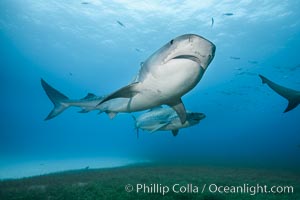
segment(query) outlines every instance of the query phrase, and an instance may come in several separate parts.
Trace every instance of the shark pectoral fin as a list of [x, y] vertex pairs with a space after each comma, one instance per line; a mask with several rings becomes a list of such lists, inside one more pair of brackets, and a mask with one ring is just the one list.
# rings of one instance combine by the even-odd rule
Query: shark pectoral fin
[[174, 101], [167, 104], [169, 106], [173, 108], [176, 112], [179, 117], [182, 124], [184, 124], [185, 123], [187, 118], [186, 111], [181, 99], [178, 99]]
[[106, 114], [110, 117], [108, 118], [112, 119], [118, 114], [115, 112], [111, 112], [107, 111]]
[[168, 125], [169, 123], [168, 121], [167, 123], [163, 123], [156, 126], [158, 127], [156, 127], [149, 132], [152, 133], [159, 130], [164, 127]]
[[172, 133], [174, 137], [178, 135], [179, 130], [177, 128], [176, 130], [172, 130]]
[[293, 109], [299, 105], [299, 102], [290, 100], [289, 101], [288, 105], [284, 112], [285, 113]]
[[98, 106], [103, 103], [112, 99], [117, 98], [131, 98], [137, 94], [139, 92], [137, 88], [138, 82], [134, 82], [136, 83], [133, 83], [124, 87], [109, 95], [100, 101], [100, 103], [96, 106]]

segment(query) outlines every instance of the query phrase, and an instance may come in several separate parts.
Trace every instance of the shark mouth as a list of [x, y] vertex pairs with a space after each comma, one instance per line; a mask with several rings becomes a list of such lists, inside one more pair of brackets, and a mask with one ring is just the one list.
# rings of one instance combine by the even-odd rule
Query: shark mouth
[[171, 59], [186, 59], [191, 60], [199, 64], [200, 66], [201, 62], [200, 59], [198, 57], [191, 55], [179, 55], [181, 56], [177, 56]]

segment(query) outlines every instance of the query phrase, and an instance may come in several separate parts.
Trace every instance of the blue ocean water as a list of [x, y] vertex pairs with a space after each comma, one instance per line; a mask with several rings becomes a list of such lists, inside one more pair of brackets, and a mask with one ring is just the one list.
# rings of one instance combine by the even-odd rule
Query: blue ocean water
[[[0, 85], [1, 89], [0, 154], [0, 169], [7, 169], [11, 166], [34, 161], [44, 166], [47, 161], [94, 158], [98, 160], [112, 158], [129, 160], [133, 162], [148, 161], [180, 162], [184, 163], [195, 162], [211, 165], [226, 164], [296, 168], [300, 166], [300, 144], [299, 107], [287, 113], [282, 113], [287, 105], [287, 100], [278, 95], [267, 86], [262, 84], [258, 74], [262, 74], [278, 84], [300, 91], [300, 62], [299, 58], [300, 36], [300, 2], [291, 0], [235, 1], [208, 0], [204, 1], [121, 1], [91, 0], [85, 1], [1, 0], [0, 5]], [[174, 138], [170, 132], [161, 132], [152, 133], [141, 131], [137, 139], [131, 114], [119, 114], [112, 120], [104, 114], [98, 115], [96, 111], [85, 114], [77, 113], [78, 108], [71, 108], [52, 120], [44, 121], [53, 106], [40, 85], [41, 77], [68, 97], [76, 99], [83, 98], [89, 91], [98, 95], [108, 94], [131, 82], [138, 71], [142, 62], [158, 49], [173, 38], [186, 33], [199, 34], [216, 44], [216, 55], [199, 84], [182, 98], [187, 109], [194, 111], [205, 113], [206, 117], [199, 125], [180, 130], [179, 135]], [[2, 170], [0, 178], [13, 176]], [[86, 161], [82, 166], [93, 165]]]

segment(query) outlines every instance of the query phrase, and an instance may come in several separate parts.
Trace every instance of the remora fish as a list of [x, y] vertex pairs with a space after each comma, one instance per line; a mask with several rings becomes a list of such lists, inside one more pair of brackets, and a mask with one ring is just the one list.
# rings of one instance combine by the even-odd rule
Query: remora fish
[[175, 137], [178, 133], [179, 129], [189, 127], [198, 124], [201, 120], [205, 118], [205, 115], [202, 113], [191, 112], [187, 111], [187, 119], [186, 121], [183, 125], [175, 111], [171, 108], [156, 107], [145, 113], [141, 115], [137, 118], [135, 120], [135, 127], [137, 128], [137, 132], [138, 134], [138, 129], [149, 131], [152, 133], [156, 131], [172, 131], [172, 133]]
[[288, 105], [284, 112], [284, 113], [289, 111], [295, 108], [299, 105], [300, 101], [300, 91], [298, 91], [281, 86], [271, 81], [265, 77], [261, 75], [259, 75], [262, 80], [262, 83], [266, 83], [270, 88], [280, 95], [285, 98], [289, 101]]
[[120, 89], [105, 97], [98, 105], [99, 106], [112, 99], [121, 98], [123, 102], [121, 106], [116, 107], [112, 106], [105, 106], [100, 109], [115, 116], [118, 112], [132, 112], [146, 110], [161, 105], [165, 104], [173, 108], [178, 115], [182, 124], [184, 124], [187, 118], [185, 108], [182, 102], [181, 97], [195, 87], [202, 77], [209, 64], [213, 60], [216, 48], [214, 44], [206, 39], [200, 36], [192, 34], [186, 34], [173, 39], [153, 54], [143, 63], [135, 80], [135, 82]]

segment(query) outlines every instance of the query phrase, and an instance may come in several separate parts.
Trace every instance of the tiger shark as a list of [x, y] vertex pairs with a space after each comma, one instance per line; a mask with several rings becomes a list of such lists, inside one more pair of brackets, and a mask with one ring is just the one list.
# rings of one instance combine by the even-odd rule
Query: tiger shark
[[110, 113], [114, 115], [120, 112], [133, 112], [145, 110], [162, 105], [167, 105], [174, 109], [179, 117], [182, 124], [186, 123], [186, 111], [183, 103], [181, 97], [195, 87], [199, 82], [208, 66], [214, 58], [216, 48], [214, 44], [201, 36], [193, 34], [185, 34], [173, 39], [158, 50], [147, 59], [142, 65], [133, 83], [119, 89], [102, 99], [97, 106], [100, 106], [104, 103], [113, 99], [121, 98], [123, 101], [122, 106], [114, 107], [106, 107], [103, 111]]
[[262, 79], [262, 83], [265, 83], [273, 90], [278, 94], [287, 99], [289, 103], [288, 104], [287, 108], [285, 109], [284, 113], [289, 111], [297, 107], [300, 103], [300, 91], [298, 91], [288, 88], [282, 86], [275, 83], [271, 81], [265, 77], [261, 75], [258, 76]]
[[216, 48], [214, 44], [201, 36], [193, 34], [185, 34], [173, 39], [150, 56], [146, 61], [142, 63], [141, 67], [134, 81], [130, 84], [108, 95], [101, 97], [91, 94], [82, 99], [76, 100], [71, 100], [66, 96], [52, 87], [42, 79], [41, 83], [45, 91], [49, 98], [55, 106], [46, 119], [47, 120], [52, 118], [63, 112], [67, 108], [71, 106], [77, 106], [83, 108], [82, 112], [87, 112], [91, 110], [99, 110], [108, 114], [112, 119], [118, 112], [123, 112], [128, 113], [150, 109], [162, 105], [167, 105], [174, 109], [179, 117], [182, 124], [186, 122], [187, 116], [185, 108], [181, 98], [184, 95], [196, 86], [201, 79], [204, 73], [214, 57]]

